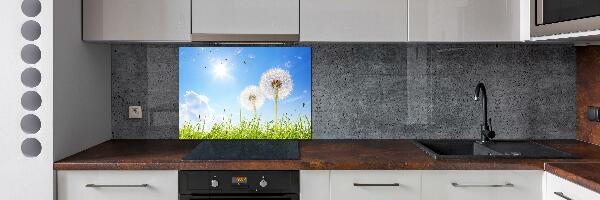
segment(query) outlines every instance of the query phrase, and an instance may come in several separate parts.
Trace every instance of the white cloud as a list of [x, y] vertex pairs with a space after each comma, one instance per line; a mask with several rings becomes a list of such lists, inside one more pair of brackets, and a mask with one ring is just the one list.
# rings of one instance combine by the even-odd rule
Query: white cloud
[[303, 96], [295, 96], [288, 98], [283, 101], [286, 103], [292, 103], [297, 101], [301, 99]]
[[288, 62], [284, 63], [284, 67], [289, 68], [291, 68], [291, 61], [286, 61]]
[[298, 60], [302, 60], [303, 58], [300, 56], [295, 56]]
[[181, 128], [184, 122], [191, 122], [194, 124], [202, 119], [206, 119], [206, 121], [212, 121], [214, 111], [209, 104], [209, 98], [206, 96], [198, 94], [193, 91], [186, 91], [186, 94], [184, 96], [183, 102], [180, 102], [179, 107], [179, 127]]
[[283, 68], [290, 69], [292, 66], [292, 62], [288, 60], [289, 61], [287, 61], [281, 65], [277, 64], [279, 65], [275, 65], [276, 68]]

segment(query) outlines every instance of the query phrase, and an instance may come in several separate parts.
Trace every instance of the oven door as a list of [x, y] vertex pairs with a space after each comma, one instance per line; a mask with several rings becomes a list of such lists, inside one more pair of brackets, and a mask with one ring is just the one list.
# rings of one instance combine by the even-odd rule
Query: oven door
[[180, 200], [209, 200], [213, 199], [218, 200], [299, 200], [299, 196], [296, 194], [284, 194], [280, 195], [219, 195], [209, 196], [187, 195], [180, 195]]
[[532, 7], [532, 32], [532, 36], [545, 36], [595, 30], [600, 29], [600, 0], [534, 0]]

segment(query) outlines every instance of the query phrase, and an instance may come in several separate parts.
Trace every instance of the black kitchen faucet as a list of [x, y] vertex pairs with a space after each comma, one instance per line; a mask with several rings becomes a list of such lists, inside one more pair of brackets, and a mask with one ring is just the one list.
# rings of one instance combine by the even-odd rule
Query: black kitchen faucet
[[[491, 118], [488, 119], [488, 115], [487, 98], [486, 89], [483, 83], [479, 82], [476, 86], [474, 100], [479, 101], [482, 97], [483, 99], [482, 103], [483, 111], [483, 124], [481, 124], [480, 132], [481, 136], [481, 140], [478, 142], [482, 143], [485, 143], [490, 141], [495, 137], [495, 133], [492, 129], [491, 124]], [[481, 93], [481, 98], [480, 95], [480, 91]], [[489, 124], [488, 122], [489, 119]]]

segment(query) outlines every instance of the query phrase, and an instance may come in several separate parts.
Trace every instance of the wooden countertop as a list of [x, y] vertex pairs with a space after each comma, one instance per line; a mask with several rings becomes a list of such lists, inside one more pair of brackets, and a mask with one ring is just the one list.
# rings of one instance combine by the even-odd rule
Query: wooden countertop
[[301, 160], [221, 160], [185, 161], [181, 159], [197, 145], [200, 141], [166, 140], [110, 140], [57, 162], [53, 165], [55, 170], [299, 170], [303, 169], [320, 170], [392, 170], [397, 169], [418, 170], [511, 170], [544, 169], [544, 163], [569, 162], [600, 162], [600, 147], [595, 145], [575, 140], [544, 140], [539, 142], [564, 151], [569, 152], [582, 159], [468, 159], [436, 160], [419, 149], [409, 140], [320, 140], [302, 141], [300, 144]]
[[600, 146], [595, 145], [575, 140], [542, 140], [537, 142], [571, 153], [581, 159], [465, 159], [435, 160], [413, 144], [411, 140], [321, 140], [301, 141], [300, 146], [300, 160], [221, 160], [187, 161], [181, 160], [201, 141], [167, 140], [111, 140], [103, 143], [54, 163], [54, 170], [540, 170], [544, 170], [600, 193]]
[[585, 187], [596, 192], [600, 193], [600, 162], [590, 163], [574, 163], [547, 163], [545, 166], [545, 170], [551, 173], [570, 181]]

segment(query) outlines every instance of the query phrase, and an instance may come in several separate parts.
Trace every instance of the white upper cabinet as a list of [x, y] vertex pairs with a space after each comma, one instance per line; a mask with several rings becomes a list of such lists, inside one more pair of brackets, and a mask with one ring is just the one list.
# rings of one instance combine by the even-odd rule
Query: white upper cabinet
[[192, 40], [197, 41], [298, 41], [299, 33], [300, 4], [299, 0], [192, 0]]
[[530, 0], [83, 0], [83, 39], [87, 41], [160, 41], [261, 42], [295, 41], [318, 42], [507, 42], [530, 40], [531, 9]]
[[409, 5], [409, 41], [442, 42], [459, 42], [514, 41], [524, 41], [530, 39], [530, 4], [529, 0], [410, 0]]
[[190, 41], [191, 23], [190, 0], [83, 0], [82, 12], [83, 18], [83, 40], [88, 41]]
[[402, 42], [407, 41], [408, 4], [408, 0], [302, 0], [300, 6], [301, 17], [300, 24], [300, 41], [354, 42]]

